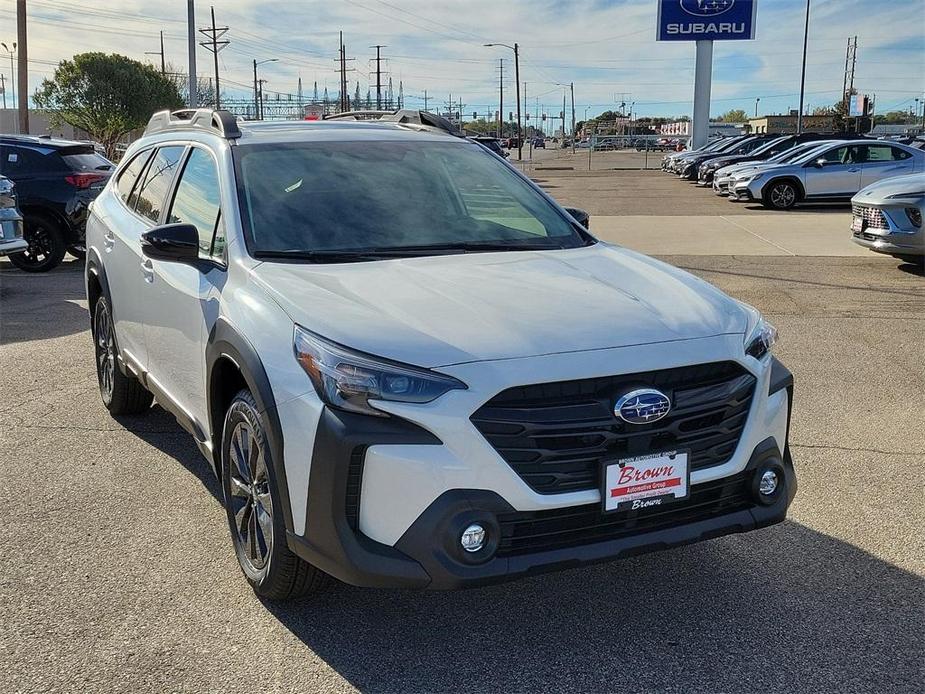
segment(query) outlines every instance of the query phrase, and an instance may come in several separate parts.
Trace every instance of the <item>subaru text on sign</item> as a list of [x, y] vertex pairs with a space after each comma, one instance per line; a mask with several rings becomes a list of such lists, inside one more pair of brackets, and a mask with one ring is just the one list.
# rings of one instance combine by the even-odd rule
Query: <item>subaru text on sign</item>
[[657, 35], [657, 40], [662, 41], [739, 40], [749, 40], [755, 38], [755, 26], [757, 11], [757, 0], [660, 0]]

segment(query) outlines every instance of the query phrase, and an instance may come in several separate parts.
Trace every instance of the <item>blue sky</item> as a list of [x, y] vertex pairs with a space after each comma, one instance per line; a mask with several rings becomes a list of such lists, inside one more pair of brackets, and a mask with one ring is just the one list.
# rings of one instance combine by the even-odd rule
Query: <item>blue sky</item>
[[[337, 32], [342, 28], [351, 62], [350, 93], [358, 80], [364, 95], [370, 82], [372, 44], [380, 43], [396, 88], [401, 79], [408, 105], [419, 106], [427, 89], [430, 105], [462, 97], [467, 112], [488, 112], [498, 108], [498, 58], [505, 58], [505, 112], [514, 101], [513, 60], [508, 49], [482, 47], [488, 41], [521, 44], [521, 82], [525, 82], [530, 109], [560, 110], [563, 89], [555, 84], [574, 82], [578, 118], [635, 101], [634, 111], [643, 115], [679, 115], [691, 112], [694, 45], [655, 42], [656, 0], [472, 0], [449, 2], [438, 0], [214, 0], [217, 22], [229, 26], [229, 47], [221, 53], [220, 69], [225, 89], [245, 96], [251, 92], [253, 59], [279, 58], [279, 62], [260, 67], [268, 89], [294, 94], [299, 75], [308, 94], [314, 81], [336, 91]], [[862, 93], [877, 94], [878, 111], [911, 107], [916, 97], [925, 98], [925, 0], [813, 0], [806, 90], [809, 107], [834, 103], [841, 91], [847, 37], [858, 35], [858, 58], [855, 85]], [[116, 52], [152, 62], [160, 59], [144, 53], [158, 49], [158, 32], [164, 29], [167, 60], [185, 70], [186, 0], [30, 0], [30, 89], [52, 73], [57, 60], [88, 50]], [[759, 0], [758, 39], [750, 42], [717, 42], [714, 52], [713, 115], [738, 107], [753, 115], [758, 97], [761, 112], [783, 112], [797, 107], [805, 0]], [[15, 41], [15, 0], [0, 0], [0, 41]], [[198, 49], [198, 73], [210, 75], [211, 53]], [[197, 0], [197, 24], [206, 26], [210, 4]], [[0, 70], [9, 78], [9, 61], [0, 53]]]

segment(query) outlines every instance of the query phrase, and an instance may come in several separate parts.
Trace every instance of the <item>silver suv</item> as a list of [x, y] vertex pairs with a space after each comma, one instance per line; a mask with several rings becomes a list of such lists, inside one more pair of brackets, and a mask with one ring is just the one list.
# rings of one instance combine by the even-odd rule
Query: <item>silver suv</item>
[[757, 200], [770, 209], [786, 210], [803, 201], [846, 201], [863, 188], [879, 180], [889, 177], [925, 171], [925, 152], [901, 144], [882, 141], [872, 141], [868, 143], [841, 143], [822, 150], [814, 150], [787, 165], [757, 171], [730, 189], [729, 200]]

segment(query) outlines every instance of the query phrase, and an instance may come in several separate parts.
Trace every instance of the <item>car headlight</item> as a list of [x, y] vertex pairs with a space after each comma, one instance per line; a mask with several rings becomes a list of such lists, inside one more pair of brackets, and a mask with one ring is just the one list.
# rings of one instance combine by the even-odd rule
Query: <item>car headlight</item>
[[745, 341], [745, 353], [760, 360], [769, 354], [773, 346], [777, 342], [778, 336], [777, 329], [763, 318], [760, 317], [748, 335]]
[[430, 402], [451, 390], [468, 388], [465, 384], [454, 378], [425, 369], [391, 361], [349, 349], [296, 326], [294, 336], [294, 350], [296, 358], [311, 380], [320, 398], [328, 405], [353, 412], [383, 417], [389, 415], [373, 407], [370, 401], [378, 400], [411, 403], [423, 403]]

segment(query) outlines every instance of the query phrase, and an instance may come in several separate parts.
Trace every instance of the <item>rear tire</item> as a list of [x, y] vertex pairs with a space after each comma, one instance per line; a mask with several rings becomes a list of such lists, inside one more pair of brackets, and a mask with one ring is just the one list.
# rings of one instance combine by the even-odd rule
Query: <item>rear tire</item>
[[787, 210], [792, 209], [799, 199], [799, 192], [796, 186], [792, 182], [786, 181], [778, 181], [767, 184], [764, 189], [762, 197], [762, 203], [766, 208], [778, 210]]
[[98, 381], [101, 396], [104, 405], [113, 416], [137, 414], [145, 412], [150, 409], [154, 397], [136, 378], [122, 373], [117, 363], [117, 353], [111, 310], [107, 298], [102, 295], [96, 302], [93, 308], [92, 334], [94, 343]]
[[58, 223], [46, 215], [40, 213], [24, 216], [24, 239], [29, 243], [28, 250], [8, 256], [11, 262], [15, 267], [27, 272], [46, 272], [58, 266], [61, 262], [67, 249], [63, 231]]
[[280, 496], [284, 491], [279, 488], [274, 472], [264, 424], [257, 405], [250, 392], [244, 388], [235, 395], [226, 413], [223, 430], [221, 454], [222, 485], [226, 511], [234, 549], [240, 568], [256, 594], [269, 600], [286, 600], [318, 593], [329, 584], [329, 576], [301, 559], [289, 550], [286, 541], [286, 529], [281, 510]]

